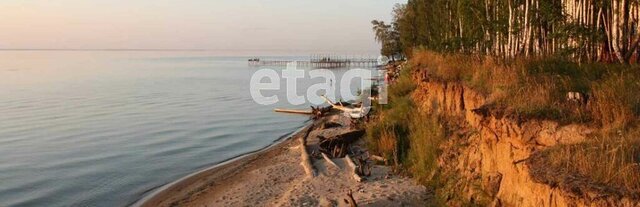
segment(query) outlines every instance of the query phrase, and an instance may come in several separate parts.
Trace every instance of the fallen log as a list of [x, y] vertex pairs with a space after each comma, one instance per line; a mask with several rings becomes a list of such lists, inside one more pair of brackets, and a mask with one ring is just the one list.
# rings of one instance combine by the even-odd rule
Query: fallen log
[[315, 107], [311, 106], [311, 110], [307, 110], [289, 109], [280, 109], [278, 108], [274, 109], [275, 112], [284, 113], [298, 114], [309, 115], [313, 115], [315, 119], [322, 117], [326, 114], [330, 112], [332, 108], [332, 106], [324, 107]]
[[331, 111], [333, 108], [332, 106], [320, 107], [321, 106], [315, 107], [311, 106], [312, 111], [316, 113], [323, 114], [325, 114]]
[[349, 155], [347, 154], [345, 157], [345, 159], [348, 165], [353, 169], [352, 172], [352, 177], [358, 182], [360, 182], [364, 179], [358, 175], [357, 171], [358, 167], [357, 166], [353, 161]]
[[310, 125], [306, 132], [304, 136], [300, 137], [301, 160], [301, 164], [306, 173], [308, 177], [312, 178], [316, 176], [316, 172], [313, 166], [312, 161], [308, 152], [306, 148], [306, 141], [308, 136], [314, 127], [314, 125]]
[[384, 162], [386, 163], [387, 161], [388, 160], [380, 156], [375, 155], [371, 155], [370, 158], [372, 158], [372, 159], [377, 161]]
[[328, 129], [330, 130], [325, 130], [320, 134], [318, 135], [319, 141], [319, 146], [321, 151], [326, 153], [330, 155], [334, 158], [341, 157], [348, 153], [349, 146], [354, 142], [358, 140], [365, 132], [361, 130], [341, 129]]
[[323, 124], [321, 129], [329, 129], [334, 128], [343, 127], [343, 125], [339, 123], [328, 121], [324, 123]]
[[351, 108], [345, 107], [341, 102], [338, 104], [333, 103], [333, 102], [324, 96], [321, 96], [324, 100], [334, 108], [335, 108], [342, 111], [349, 112], [353, 111], [355, 109]]
[[364, 107], [361, 105], [358, 107], [353, 107], [355, 106], [351, 104], [347, 105], [350, 107], [345, 106], [342, 102], [338, 102], [338, 104], [333, 103], [333, 102], [324, 96], [321, 96], [324, 100], [334, 108], [344, 112], [349, 117], [353, 119], [358, 119], [362, 118], [366, 116], [370, 107]]
[[341, 169], [338, 165], [329, 158], [325, 153], [321, 153], [322, 157], [330, 164], [338, 169]]
[[284, 113], [301, 114], [308, 115], [312, 115], [313, 113], [312, 111], [304, 110], [287, 109], [279, 109], [278, 108], [274, 109], [275, 112]]
[[356, 141], [365, 134], [365, 131], [360, 129], [353, 129], [346, 127], [336, 127], [320, 131], [318, 134], [320, 136], [325, 137], [325, 139], [334, 139], [341, 140], [345, 142], [350, 143]]

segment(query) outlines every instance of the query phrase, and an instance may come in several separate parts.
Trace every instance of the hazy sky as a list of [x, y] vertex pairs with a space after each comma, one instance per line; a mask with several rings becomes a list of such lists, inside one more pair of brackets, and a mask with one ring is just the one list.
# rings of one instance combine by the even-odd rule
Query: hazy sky
[[406, 3], [406, 0], [261, 0], [1, 0], [0, 5], [0, 48], [55, 48], [72, 49], [118, 48], [155, 49], [197, 49], [280, 50], [355, 51], [374, 51], [379, 49], [372, 36], [370, 21], [374, 19], [388, 20], [394, 3]]

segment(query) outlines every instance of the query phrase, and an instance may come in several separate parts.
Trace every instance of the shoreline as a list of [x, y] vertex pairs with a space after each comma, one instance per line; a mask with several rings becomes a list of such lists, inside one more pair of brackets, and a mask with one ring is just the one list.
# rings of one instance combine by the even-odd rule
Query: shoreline
[[[325, 157], [319, 156], [321, 137], [332, 136], [350, 130], [351, 119], [343, 115], [334, 113], [308, 123], [279, 142], [256, 152], [247, 154], [194, 173], [159, 188], [152, 193], [136, 202], [132, 206], [148, 207], [183, 206], [187, 207], [218, 206], [345, 206], [345, 199], [351, 199], [359, 205], [372, 206], [421, 206], [429, 197], [426, 187], [418, 184], [415, 180], [393, 173], [390, 167], [371, 164], [369, 175], [361, 178], [353, 175], [357, 168], [350, 157]], [[366, 150], [364, 140], [352, 144], [353, 153]]]
[[313, 125], [313, 121], [305, 121], [305, 124], [301, 127], [293, 131], [282, 136], [269, 145], [259, 149], [255, 150], [227, 159], [208, 167], [201, 169], [175, 180], [150, 190], [143, 194], [141, 198], [128, 205], [133, 207], [156, 206], [165, 200], [176, 197], [176, 194], [180, 195], [181, 190], [190, 185], [194, 185], [197, 180], [218, 175], [217, 178], [210, 178], [215, 180], [223, 179], [229, 176], [233, 172], [226, 172], [237, 170], [242, 167], [241, 165], [254, 161], [262, 155], [285, 145], [295, 139], [292, 138], [299, 134], [309, 127]]

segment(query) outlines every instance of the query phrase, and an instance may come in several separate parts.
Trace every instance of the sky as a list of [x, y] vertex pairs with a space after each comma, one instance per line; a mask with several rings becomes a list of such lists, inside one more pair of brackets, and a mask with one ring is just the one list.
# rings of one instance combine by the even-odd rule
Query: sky
[[195, 49], [218, 50], [293, 50], [316, 51], [375, 51], [380, 48], [374, 40], [370, 22], [374, 19], [390, 21], [392, 7], [397, 3], [406, 3], [406, 0], [248, 0], [1, 0], [0, 5], [0, 49]]

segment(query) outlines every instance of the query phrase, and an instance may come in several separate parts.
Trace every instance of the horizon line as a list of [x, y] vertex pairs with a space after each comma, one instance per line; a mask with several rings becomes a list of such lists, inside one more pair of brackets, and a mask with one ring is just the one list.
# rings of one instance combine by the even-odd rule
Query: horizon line
[[[148, 48], [150, 49], [144, 48], [90, 48], [86, 49], [78, 48], [0, 48], [0, 51], [328, 51], [326, 50], [300, 49], [192, 49], [158, 48]], [[333, 50], [337, 52], [344, 51], [353, 51], [351, 50]], [[366, 50], [352, 50], [355, 51], [368, 51]]]

